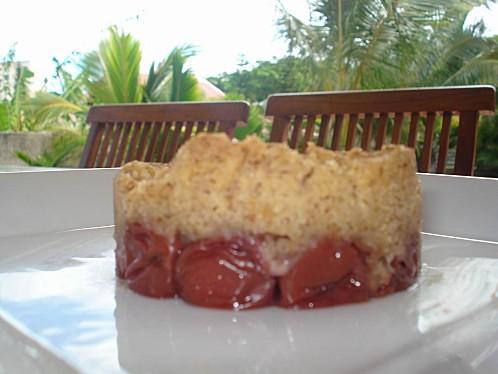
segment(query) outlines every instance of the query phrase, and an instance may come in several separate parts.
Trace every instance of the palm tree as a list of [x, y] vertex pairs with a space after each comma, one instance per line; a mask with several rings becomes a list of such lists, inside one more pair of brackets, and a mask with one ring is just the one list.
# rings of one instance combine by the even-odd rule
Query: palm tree
[[187, 60], [195, 55], [196, 51], [190, 44], [185, 46], [175, 47], [164, 61], [156, 66], [153, 62], [150, 68], [146, 84], [144, 86], [144, 101], [149, 101], [153, 102], [162, 101], [191, 101], [200, 100], [202, 96], [197, 80], [191, 70], [186, 67]]
[[466, 26], [465, 23], [469, 12], [464, 12], [455, 16], [452, 23], [437, 31], [429, 33], [423, 36], [413, 37], [410, 45], [404, 45], [390, 54], [394, 67], [380, 68], [370, 77], [365, 77], [363, 84], [364, 88], [393, 87], [420, 86], [436, 86], [470, 84], [498, 84], [498, 37], [484, 37], [485, 26], [482, 21]]
[[120, 33], [115, 26], [109, 29], [109, 38], [101, 42], [97, 51], [91, 52], [84, 56], [81, 65], [85, 79], [85, 84], [91, 97], [95, 103], [117, 103], [138, 102], [142, 101], [143, 91], [139, 81], [140, 75], [141, 49], [139, 41], [134, 39], [130, 34]]
[[109, 38], [101, 42], [98, 50], [85, 55], [81, 63], [85, 85], [94, 103], [118, 103], [172, 101], [190, 101], [202, 99], [197, 80], [191, 70], [186, 67], [187, 60], [196, 54], [192, 46], [183, 46], [174, 48], [170, 54], [159, 64], [152, 63], [145, 84], [141, 84], [140, 73], [141, 53], [139, 41], [135, 40], [130, 34], [121, 33], [114, 27], [110, 27], [109, 32]]
[[[335, 90], [411, 86], [431, 83], [448, 84], [468, 80], [472, 77], [489, 78], [496, 69], [497, 42], [482, 36], [482, 25], [469, 28], [464, 27], [465, 18], [473, 7], [489, 2], [485, 0], [315, 0], [310, 2], [310, 21], [305, 22], [292, 15], [281, 5], [281, 17], [278, 22], [281, 36], [287, 39], [289, 52], [301, 56], [304, 60], [307, 73], [308, 90]], [[462, 60], [459, 69], [453, 72], [451, 68], [458, 58]]]
[[159, 64], [152, 63], [145, 84], [142, 84], [139, 69], [141, 61], [140, 43], [129, 34], [121, 33], [114, 27], [110, 27], [109, 32], [109, 38], [101, 42], [98, 50], [86, 54], [79, 63], [82, 72], [74, 78], [64, 67], [66, 62], [60, 63], [56, 60], [56, 75], [61, 82], [61, 92], [57, 93], [42, 91], [37, 92], [35, 96], [27, 101], [24, 106], [33, 119], [36, 129], [43, 129], [49, 127], [70, 127], [75, 128], [84, 126], [84, 117], [90, 104], [142, 102], [192, 101], [203, 99], [197, 80], [191, 70], [186, 67], [189, 58], [195, 55], [195, 49], [189, 45], [174, 48], [168, 56]]
[[[57, 64], [56, 75], [61, 83], [61, 93], [39, 91], [33, 98], [29, 98], [22, 106], [33, 120], [30, 129], [35, 130], [49, 129], [53, 130], [62, 128], [79, 131], [67, 132], [55, 145], [52, 150], [36, 160], [29, 159], [26, 155], [18, 154], [19, 158], [33, 165], [51, 165], [58, 164], [72, 157], [74, 152], [81, 151], [81, 142], [84, 142], [86, 131], [85, 117], [90, 104], [172, 101], [187, 101], [198, 100], [202, 98], [197, 80], [191, 70], [186, 67], [188, 59], [196, 53], [190, 45], [174, 48], [167, 58], [156, 66], [154, 62], [150, 67], [146, 82], [142, 84], [140, 73], [141, 54], [140, 43], [130, 35], [118, 31], [115, 27], [110, 27], [108, 38], [100, 43], [98, 50], [86, 54], [79, 63], [82, 72], [75, 77], [64, 69], [64, 64], [54, 60]], [[0, 104], [0, 126], [2, 116]]]

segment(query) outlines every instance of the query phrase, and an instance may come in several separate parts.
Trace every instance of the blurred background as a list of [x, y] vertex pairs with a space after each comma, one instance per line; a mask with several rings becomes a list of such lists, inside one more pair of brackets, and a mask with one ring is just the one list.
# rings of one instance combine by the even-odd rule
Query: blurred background
[[[471, 84], [498, 84], [498, 2], [494, 0], [277, 0], [150, 1], [70, 1], [48, 0], [7, 2], [3, 6], [4, 15], [0, 28], [0, 165], [23, 165], [53, 167], [77, 167], [88, 130], [84, 117], [92, 104], [245, 99], [251, 103], [251, 111], [248, 126], [237, 130], [236, 137], [240, 139], [252, 134], [267, 138], [269, 121], [262, 116], [265, 98], [271, 93], [464, 85]], [[498, 177], [498, 117], [482, 117], [478, 135], [476, 175]], [[456, 139], [456, 122], [453, 127], [450, 143]]]

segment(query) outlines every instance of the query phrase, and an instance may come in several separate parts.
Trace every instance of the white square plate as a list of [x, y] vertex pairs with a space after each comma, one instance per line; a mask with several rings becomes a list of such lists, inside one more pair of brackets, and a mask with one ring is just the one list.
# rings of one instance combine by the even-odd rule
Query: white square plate
[[[50, 229], [31, 230], [34, 225], [26, 215], [26, 227], [16, 225], [17, 235], [0, 237], [0, 372], [81, 372], [220, 373], [356, 373], [361, 372], [402, 373], [495, 373], [498, 366], [498, 243], [489, 241], [469, 240], [429, 234], [423, 236], [422, 274], [416, 285], [407, 291], [359, 304], [314, 310], [287, 310], [274, 307], [250, 311], [234, 312], [193, 307], [180, 300], [154, 300], [133, 293], [116, 280], [114, 270], [112, 227], [66, 230], [79, 226], [74, 222], [61, 222], [48, 218]], [[110, 188], [99, 197], [80, 196], [75, 200], [44, 214], [70, 217], [75, 205], [84, 204], [102, 207], [102, 200], [110, 198]], [[77, 172], [69, 180], [58, 180], [59, 189], [81, 177]], [[95, 219], [99, 224], [112, 217], [108, 205], [104, 218]], [[102, 178], [102, 186], [110, 182], [113, 172]], [[78, 217], [83, 222], [92, 221], [92, 217]], [[433, 191], [436, 185], [428, 183], [428, 190]], [[87, 183], [93, 184], [86, 173]], [[37, 216], [39, 207], [32, 211]]]

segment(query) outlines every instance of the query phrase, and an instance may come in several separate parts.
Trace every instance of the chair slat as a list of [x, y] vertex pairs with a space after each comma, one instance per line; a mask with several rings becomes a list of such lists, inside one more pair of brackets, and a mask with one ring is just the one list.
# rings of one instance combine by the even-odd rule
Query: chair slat
[[130, 141], [127, 152], [125, 160], [126, 163], [136, 159], [137, 143], [139, 137], [141, 132], [142, 124], [141, 122], [134, 122], [132, 126], [132, 131]]
[[410, 125], [408, 139], [408, 144], [407, 142], [408, 147], [415, 148], [417, 135], [417, 129], [420, 116], [421, 115], [417, 112], [412, 112], [411, 115]]
[[121, 122], [115, 124], [115, 128], [114, 133], [112, 139], [111, 149], [110, 149], [105, 166], [109, 168], [112, 167], [114, 162], [119, 145], [121, 139], [121, 135], [123, 131], [123, 123]]
[[144, 151], [145, 151], [148, 141], [148, 135], [150, 131], [152, 125], [151, 122], [144, 122], [142, 132], [138, 143], [136, 156], [136, 160], [143, 160]]
[[337, 114], [335, 118], [335, 121], [333, 129], [333, 135], [331, 145], [331, 149], [335, 151], [338, 150], [341, 137], [343, 122], [343, 118], [344, 118], [342, 114]]
[[457, 144], [457, 148], [455, 158], [455, 166], [454, 173], [458, 175], [473, 175], [474, 171], [474, 166], [477, 137], [477, 126], [479, 118], [479, 111], [465, 111], [460, 113], [460, 117]]
[[363, 130], [361, 142], [361, 146], [363, 150], [368, 150], [370, 142], [372, 127], [373, 114], [371, 113], [366, 113], [365, 116], [363, 126]]
[[203, 121], [198, 121], [197, 124], [196, 130], [196, 134], [198, 134], [204, 132], [206, 125], [207, 124]]
[[182, 143], [185, 143], [191, 137], [194, 124], [192, 121], [188, 121], [186, 124], [185, 128], [185, 132], [183, 138]]
[[270, 139], [271, 142], [282, 142], [287, 141], [288, 137], [288, 132], [290, 124], [290, 117], [282, 116], [277, 116], [279, 117], [274, 117]]
[[358, 120], [358, 115], [356, 114], [350, 114], [349, 119], [348, 129], [346, 143], [345, 150], [350, 150], [354, 145], [356, 130], [356, 128]]
[[160, 133], [162, 126], [162, 122], [157, 121], [153, 123], [151, 136], [150, 140], [144, 160], [144, 161], [149, 162], [153, 161], [154, 156], [159, 138]]
[[317, 145], [322, 147], [325, 146], [327, 138], [328, 138], [330, 122], [331, 116], [326, 114], [322, 114], [321, 117], [319, 130], [319, 134], [317, 142]]
[[177, 150], [178, 146], [180, 142], [180, 138], [182, 131], [183, 126], [183, 122], [175, 122], [174, 125], [175, 127], [172, 139], [171, 140], [171, 145], [169, 150], [167, 154], [167, 157], [166, 162], [170, 162]]
[[292, 149], [296, 149], [298, 145], [299, 140], [301, 133], [302, 128], [303, 116], [299, 115], [294, 118], [294, 124], [289, 145]]
[[425, 130], [424, 141], [422, 156], [421, 163], [419, 168], [421, 172], [429, 172], [431, 162], [432, 146], [434, 131], [435, 114], [436, 113], [432, 112], [427, 113]]
[[219, 121], [218, 130], [216, 131], [221, 132], [223, 132], [229, 136], [231, 139], [234, 135], [235, 130], [236, 126], [236, 123], [232, 121], [228, 121], [223, 120]]
[[98, 157], [97, 158], [97, 162], [95, 166], [99, 168], [104, 167], [106, 158], [108, 154], [107, 149], [109, 148], [109, 144], [111, 141], [112, 135], [114, 131], [114, 124], [110, 123], [106, 123], [105, 125], [104, 136], [102, 139], [102, 143], [100, 144], [100, 148]]
[[207, 132], [211, 133], [215, 131], [217, 124], [217, 122], [215, 121], [209, 121], [208, 124], [208, 128]]
[[444, 112], [443, 115], [442, 129], [441, 129], [439, 150], [437, 166], [436, 173], [445, 173], [447, 156], [448, 151], [450, 130], [451, 119], [452, 113], [450, 112]]
[[128, 140], [129, 137], [132, 129], [133, 124], [130, 122], [126, 122], [124, 126], [123, 134], [122, 134], [119, 145], [118, 150], [118, 151], [114, 165], [115, 166], [119, 166], [121, 165], [126, 151], [129, 143]]
[[92, 126], [93, 133], [90, 134], [94, 139], [88, 153], [87, 159], [88, 159], [86, 167], [94, 167], [100, 147], [102, 140], [102, 135], [105, 129], [105, 123], [94, 123], [90, 126]]
[[168, 121], [168, 122], [164, 123], [162, 127], [163, 127], [161, 140], [158, 148], [159, 152], [157, 160], [157, 162], [166, 162], [167, 149], [169, 141], [170, 130], [172, 125], [172, 123]]
[[308, 115], [307, 118], [306, 122], [306, 126], [304, 138], [304, 149], [306, 149], [307, 145], [308, 142], [312, 141], [312, 139], [314, 132], [316, 116], [314, 115]]
[[397, 113], [395, 114], [394, 121], [394, 125], [393, 130], [391, 143], [394, 144], [400, 144], [401, 136], [401, 130], [403, 119], [403, 113]]
[[388, 113], [381, 113], [380, 116], [379, 121], [379, 125], [377, 131], [375, 150], [380, 150], [382, 147], [385, 141], [387, 127]]

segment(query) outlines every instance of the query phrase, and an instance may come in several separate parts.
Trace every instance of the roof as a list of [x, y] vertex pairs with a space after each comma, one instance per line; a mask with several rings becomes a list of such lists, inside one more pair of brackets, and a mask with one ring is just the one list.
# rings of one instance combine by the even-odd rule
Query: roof
[[225, 97], [225, 93], [222, 91], [217, 87], [206, 79], [204, 78], [197, 78], [201, 91], [205, 99], [211, 100], [216, 99], [222, 99]]
[[[196, 78], [199, 84], [200, 90], [204, 99], [209, 100], [219, 100], [224, 99], [225, 93], [213, 84], [206, 79], [197, 77]], [[146, 84], [148, 76], [148, 74], [139, 74], [139, 80], [141, 84]]]

